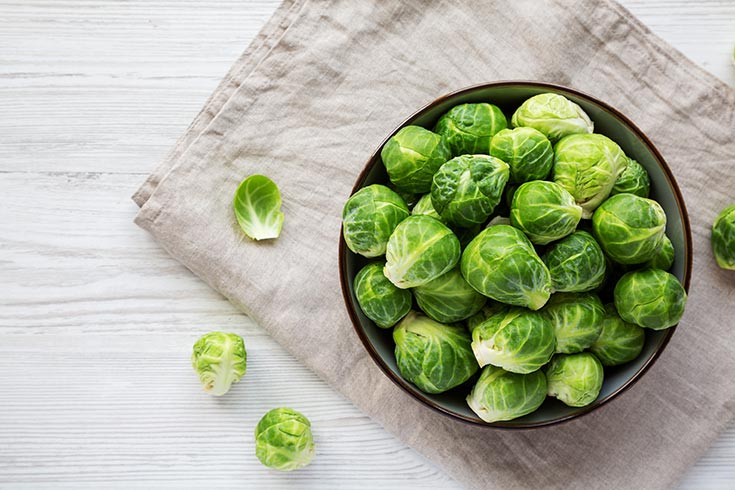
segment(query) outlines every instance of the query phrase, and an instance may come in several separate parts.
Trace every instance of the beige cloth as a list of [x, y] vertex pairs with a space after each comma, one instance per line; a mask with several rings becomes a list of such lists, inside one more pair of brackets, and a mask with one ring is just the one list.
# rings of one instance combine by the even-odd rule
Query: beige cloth
[[[286, 1], [230, 73], [185, 136], [134, 198], [143, 206], [135, 222], [152, 233], [169, 252], [252, 317], [290, 352], [390, 431], [469, 488], [547, 488], [644, 489], [670, 488], [700, 455], [735, 414], [734, 274], [717, 269], [709, 247], [709, 228], [719, 209], [735, 200], [735, 93], [652, 34], [617, 3], [605, 0], [387, 1]], [[559, 426], [527, 431], [502, 431], [464, 425], [425, 408], [392, 384], [372, 362], [352, 329], [340, 293], [337, 250], [341, 209], [362, 166], [381, 139], [414, 110], [442, 94], [467, 85], [502, 79], [544, 80], [569, 85], [603, 99], [627, 114], [649, 135], [671, 165], [689, 207], [694, 238], [694, 270], [686, 315], [664, 354], [642, 380], [622, 396], [586, 417]], [[269, 175], [280, 187], [284, 201], [285, 225], [278, 241], [253, 243], [240, 232], [230, 206], [239, 180], [254, 172]]]

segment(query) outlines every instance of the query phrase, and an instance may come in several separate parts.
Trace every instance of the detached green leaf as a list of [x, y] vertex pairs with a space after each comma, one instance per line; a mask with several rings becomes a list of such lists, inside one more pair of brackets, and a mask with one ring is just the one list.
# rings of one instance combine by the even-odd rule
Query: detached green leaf
[[252, 175], [243, 180], [236, 191], [233, 203], [235, 215], [240, 226], [246, 235], [255, 240], [274, 239], [279, 236], [283, 225], [284, 216], [280, 209], [282, 202], [279, 190], [275, 183], [267, 177], [260, 175]]

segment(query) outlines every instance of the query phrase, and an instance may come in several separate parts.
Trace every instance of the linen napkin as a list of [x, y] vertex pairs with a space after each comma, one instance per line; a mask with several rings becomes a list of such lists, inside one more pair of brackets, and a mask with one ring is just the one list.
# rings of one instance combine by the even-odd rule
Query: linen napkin
[[[735, 275], [717, 268], [709, 247], [709, 228], [719, 209], [735, 200], [735, 92], [664, 43], [615, 2], [606, 0], [386, 1], [292, 0], [285, 2], [232, 70], [176, 147], [134, 197], [142, 207], [136, 219], [170, 253], [254, 319], [295, 356], [405, 443], [419, 451], [468, 488], [658, 489], [671, 487], [701, 454], [735, 414], [735, 339], [731, 332], [735, 315]], [[666, 351], [648, 373], [623, 395], [589, 415], [558, 426], [526, 431], [503, 431], [464, 425], [421, 406], [387, 379], [368, 356], [351, 327], [340, 293], [337, 250], [341, 209], [361, 168], [383, 137], [420, 106], [449, 91], [472, 84], [501, 79], [545, 80], [574, 87], [607, 101], [633, 119], [665, 156], [681, 186], [690, 214], [694, 243], [694, 266], [687, 312]], [[256, 172], [270, 176], [282, 190], [286, 218], [281, 237], [274, 241], [252, 242], [241, 234], [230, 206], [233, 194], [241, 179]]]

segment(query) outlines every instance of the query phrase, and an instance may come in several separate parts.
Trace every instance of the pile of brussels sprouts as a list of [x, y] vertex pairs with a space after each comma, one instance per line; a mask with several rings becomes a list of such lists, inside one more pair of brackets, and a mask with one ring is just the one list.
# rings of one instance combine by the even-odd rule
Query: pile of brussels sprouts
[[402, 127], [383, 147], [381, 157], [391, 183], [366, 186], [350, 197], [343, 209], [343, 237], [350, 251], [370, 259], [354, 279], [354, 294], [364, 314], [382, 329], [393, 328], [396, 362], [402, 377], [424, 392], [438, 394], [459, 387], [468, 391], [467, 404], [485, 422], [507, 421], [534, 412], [549, 395], [570, 406], [579, 408], [597, 400], [606, 368], [630, 362], [640, 354], [645, 342], [645, 329], [663, 330], [679, 323], [688, 296], [677, 278], [669, 272], [676, 252], [665, 233], [667, 218], [660, 204], [648, 198], [651, 183], [646, 170], [606, 136], [593, 133], [593, 123], [580, 106], [558, 94], [544, 93], [527, 99], [508, 120], [499, 108], [489, 103], [463, 103], [443, 114], [432, 130], [417, 126]]

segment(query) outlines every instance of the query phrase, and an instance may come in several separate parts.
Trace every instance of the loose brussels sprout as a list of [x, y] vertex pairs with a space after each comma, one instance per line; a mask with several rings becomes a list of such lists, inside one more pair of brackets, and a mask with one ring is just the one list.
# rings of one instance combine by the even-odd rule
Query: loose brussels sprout
[[601, 286], [605, 279], [606, 269], [606, 259], [601, 248], [591, 234], [585, 231], [577, 231], [551, 245], [542, 258], [550, 273], [553, 290], [557, 292], [584, 292], [593, 290]]
[[388, 242], [386, 252], [386, 264], [384, 268], [384, 274], [393, 284], [402, 289], [414, 287], [425, 284], [447, 272], [457, 265], [461, 254], [460, 243], [452, 231], [439, 221], [428, 216], [410, 216], [400, 223], [395, 229]]
[[315, 448], [309, 420], [300, 413], [289, 408], [276, 408], [266, 413], [258, 423], [255, 430], [256, 456], [263, 465], [281, 471], [290, 471], [304, 467], [311, 463], [315, 456]]
[[735, 270], [735, 205], [724, 209], [718, 216], [713, 225], [711, 239], [714, 256], [719, 267], [728, 270]]
[[533, 181], [522, 184], [515, 192], [511, 206], [510, 219], [513, 226], [523, 231], [534, 244], [544, 245], [568, 235], [574, 231], [582, 216], [582, 208], [576, 204], [572, 195], [559, 185], [553, 182], [541, 181]]
[[245, 374], [247, 362], [247, 353], [243, 339], [234, 333], [212, 332], [204, 335], [194, 344], [191, 360], [193, 367], [199, 376], [203, 389], [210, 394], [216, 396], [221, 396], [228, 392], [233, 383], [237, 383]]
[[239, 225], [246, 235], [254, 240], [275, 239], [280, 235], [285, 215], [281, 212], [282, 199], [278, 188], [272, 180], [262, 175], [251, 175], [241, 182], [234, 197], [233, 204], [234, 212]]
[[567, 405], [574, 407], [583, 407], [595, 401], [601, 389], [604, 375], [601, 363], [593, 354], [586, 352], [574, 354], [558, 354], [554, 356], [545, 371], [549, 396], [555, 397]]
[[551, 295], [551, 280], [548, 270], [536, 253], [531, 243], [522, 232], [508, 225], [495, 225], [487, 228], [478, 234], [466, 247], [461, 257], [461, 271], [468, 283], [479, 292], [497, 301], [513, 305], [522, 306], [537, 310], [545, 304]]
[[420, 215], [429, 216], [443, 222], [443, 220], [439, 214], [434, 208], [432, 204], [431, 198], [431, 194], [427, 193], [422, 196], [414, 206], [411, 211], [411, 215]]
[[525, 309], [516, 307], [509, 307], [500, 309], [472, 330], [472, 349], [477, 360], [481, 367], [491, 364], [511, 372], [523, 374], [536, 371], [549, 361], [554, 352], [555, 346], [554, 328], [545, 315]]
[[491, 140], [490, 151], [491, 155], [509, 164], [510, 174], [509, 182], [518, 184], [530, 181], [546, 179], [552, 168], [554, 155], [552, 145], [545, 135], [537, 130], [529, 127], [520, 127], [513, 129], [504, 129], [495, 134]]
[[606, 304], [605, 309], [605, 317], [602, 323], [602, 330], [599, 337], [590, 348], [591, 352], [597, 357], [604, 366], [615, 366], [629, 362], [635, 359], [641, 352], [645, 343], [645, 332], [641, 327], [624, 321], [618, 314], [613, 304]]
[[375, 184], [363, 188], [350, 197], [345, 204], [343, 211], [343, 235], [348, 248], [353, 252], [369, 258], [383, 255], [386, 251], [386, 247], [389, 238], [398, 224], [410, 215], [408, 207], [400, 196], [385, 186]]
[[556, 141], [568, 135], [593, 132], [594, 126], [588, 115], [584, 112], [580, 106], [561, 95], [552, 93], [543, 93], [527, 99], [516, 111], [512, 117], [512, 126], [517, 127], [531, 127], [546, 135], [551, 141]]
[[636, 161], [629, 158], [627, 165], [616, 181], [610, 194], [613, 195], [624, 193], [629, 193], [634, 194], [640, 197], [647, 198], [650, 191], [650, 178], [644, 167]]
[[557, 293], [552, 296], [547, 304], [541, 311], [549, 320], [554, 328], [556, 343], [555, 352], [568, 354], [580, 352], [590, 347], [600, 335], [605, 314], [604, 306], [598, 296], [593, 293]]
[[419, 313], [412, 311], [394, 328], [393, 337], [396, 345], [395, 350], [396, 361], [401, 375], [424, 392], [434, 394], [444, 392], [465, 382], [479, 369], [472, 352], [470, 336], [463, 327], [455, 325], [446, 325], [435, 321]]
[[652, 259], [643, 264], [643, 268], [648, 267], [668, 271], [673, 265], [675, 257], [675, 250], [672, 243], [668, 237], [664, 234], [662, 244]]
[[463, 227], [470, 227], [474, 225], [483, 223], [490, 215], [500, 200], [503, 189], [508, 179], [509, 172], [507, 163], [490, 156], [480, 155], [461, 155], [445, 163], [434, 176], [431, 193], [433, 207], [448, 223]]
[[467, 402], [471, 409], [484, 421], [488, 423], [511, 420], [528, 414], [536, 410], [545, 401], [547, 389], [546, 378], [541, 370], [526, 374], [520, 374], [508, 372], [500, 368], [489, 365], [484, 368], [480, 377], [467, 398]]
[[398, 131], [384, 146], [381, 152], [381, 157], [391, 181], [394, 185], [403, 190], [416, 193], [424, 193], [429, 191], [431, 187], [432, 177], [442, 164], [451, 158], [451, 151], [447, 142], [443, 137], [419, 126], [406, 126]]
[[630, 194], [618, 194], [608, 199], [595, 211], [592, 221], [594, 235], [604, 251], [612, 260], [622, 264], [640, 264], [653, 259], [661, 246], [664, 239], [666, 226], [666, 214], [659, 204], [655, 201]]
[[410, 291], [398, 288], [386, 278], [383, 272], [383, 264], [375, 262], [364, 266], [354, 279], [354, 292], [361, 309], [365, 315], [381, 328], [389, 328], [394, 325], [410, 311], [412, 303], [412, 297]]
[[676, 325], [683, 315], [688, 295], [676, 277], [669, 273], [658, 269], [643, 269], [626, 273], [617, 283], [614, 290], [614, 301], [616, 309], [621, 318], [627, 322], [655, 330], [661, 330]]
[[568, 136], [559, 141], [555, 148], [555, 161], [553, 171], [553, 181], [559, 184], [569, 192], [583, 209], [582, 217], [586, 219], [590, 218], [595, 209], [608, 197], [621, 172], [625, 169], [628, 159], [617, 144], [605, 136], [598, 134], [582, 134]]
[[449, 144], [454, 156], [466, 154], [488, 154], [492, 137], [500, 130], [507, 128], [507, 121], [501, 110], [492, 104], [484, 103], [464, 104], [453, 107], [439, 119], [434, 130], [437, 133], [445, 137]]
[[471, 287], [462, 276], [458, 267], [429, 282], [412, 290], [419, 306], [430, 318], [442, 323], [451, 323], [466, 319], [479, 311], [485, 303], [486, 298]]

